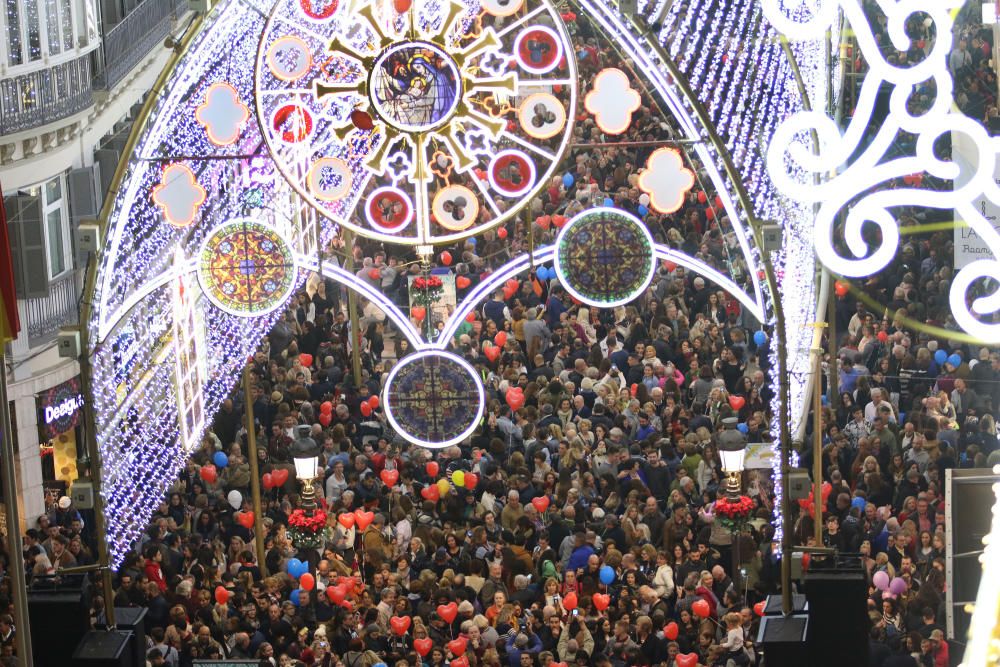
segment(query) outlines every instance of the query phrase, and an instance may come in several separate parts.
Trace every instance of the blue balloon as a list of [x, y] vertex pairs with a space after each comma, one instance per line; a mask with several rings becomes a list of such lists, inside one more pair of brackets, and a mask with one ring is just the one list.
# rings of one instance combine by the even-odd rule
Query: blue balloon
[[960, 366], [962, 362], [962, 359], [960, 355], [956, 353], [954, 353], [947, 358], [947, 363], [954, 367]]
[[744, 434], [747, 434], [749, 430], [747, 424], [745, 423], [741, 423], [737, 424], [737, 430]]
[[575, 182], [575, 178], [572, 173], [567, 172], [563, 177], [562, 181], [564, 186], [568, 188], [572, 187]]
[[373, 664], [373, 667], [387, 667], [386, 663], [382, 662], [377, 663]]
[[214, 454], [213, 461], [217, 468], [225, 468], [228, 464], [228, 456], [223, 452], [219, 451]]
[[829, 400], [828, 398], [825, 394], [821, 396], [821, 405], [825, 406], [829, 405]]
[[609, 198], [605, 198], [603, 204], [606, 207], [613, 207], [614, 203], [613, 199]]
[[295, 589], [290, 592], [289, 599], [297, 608], [300, 604], [299, 596], [300, 594], [300, 589]]
[[471, 245], [475, 246], [477, 242], [477, 240], [474, 236], [469, 238], [465, 240], [471, 244]]
[[600, 568], [599, 575], [601, 583], [605, 585], [609, 585], [614, 582], [616, 575], [615, 570], [609, 566], [605, 565]]
[[851, 507], [854, 508], [858, 508], [864, 512], [866, 505], [866, 500], [861, 497], [856, 497], [852, 500]]
[[649, 209], [645, 206], [640, 204], [637, 210], [640, 216], [642, 217], [646, 216], [649, 212]]
[[295, 558], [291, 558], [286, 565], [286, 572], [292, 577], [297, 579], [300, 575], [299, 571], [303, 563], [299, 559]]
[[946, 351], [940, 349], [935, 352], [934, 357], [935, 362], [939, 365], [943, 365], [948, 359], [948, 355]]
[[547, 280], [550, 278], [549, 273], [549, 269], [543, 266], [536, 269], [536, 276], [541, 280]]
[[753, 338], [754, 343], [759, 347], [764, 345], [767, 341], [767, 336], [765, 332], [759, 330], [754, 333]]

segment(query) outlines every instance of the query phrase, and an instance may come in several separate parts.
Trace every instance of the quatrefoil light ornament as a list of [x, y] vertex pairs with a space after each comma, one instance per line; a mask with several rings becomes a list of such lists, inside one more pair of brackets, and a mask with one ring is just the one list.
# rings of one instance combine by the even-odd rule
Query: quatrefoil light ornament
[[682, 205], [687, 194], [693, 186], [695, 181], [694, 173], [685, 167], [679, 151], [671, 148], [662, 148], [657, 150], [649, 157], [646, 169], [640, 174], [638, 184], [640, 189], [650, 196], [650, 206], [659, 213], [668, 214], [677, 211]]
[[619, 135], [625, 132], [631, 124], [633, 114], [641, 107], [641, 95], [631, 87], [628, 76], [618, 68], [608, 68], [599, 73], [595, 79], [593, 88], [585, 98], [585, 109], [593, 115], [599, 128], [607, 134]]
[[206, 91], [205, 101], [196, 111], [196, 121], [205, 128], [209, 140], [214, 144], [220, 146], [226, 146], [234, 143], [238, 140], [243, 127], [250, 115], [249, 107], [240, 100], [238, 92], [232, 85], [223, 82], [214, 84]]
[[192, 224], [199, 210], [206, 199], [207, 192], [198, 182], [191, 168], [183, 164], [171, 164], [163, 170], [160, 184], [153, 189], [152, 200], [162, 211], [166, 221], [174, 227], [183, 228]]

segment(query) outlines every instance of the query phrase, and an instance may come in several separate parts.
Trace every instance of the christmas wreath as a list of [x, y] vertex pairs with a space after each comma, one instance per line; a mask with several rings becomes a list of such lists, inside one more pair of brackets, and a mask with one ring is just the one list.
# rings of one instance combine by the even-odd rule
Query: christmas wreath
[[747, 496], [741, 496], [734, 500], [723, 498], [716, 501], [715, 506], [715, 513], [722, 525], [732, 530], [740, 528], [743, 523], [747, 520], [754, 508], [754, 503], [752, 499]]
[[320, 509], [316, 509], [310, 514], [300, 508], [292, 512], [288, 521], [288, 532], [292, 541], [296, 546], [318, 548], [324, 544], [327, 527], [327, 513]]

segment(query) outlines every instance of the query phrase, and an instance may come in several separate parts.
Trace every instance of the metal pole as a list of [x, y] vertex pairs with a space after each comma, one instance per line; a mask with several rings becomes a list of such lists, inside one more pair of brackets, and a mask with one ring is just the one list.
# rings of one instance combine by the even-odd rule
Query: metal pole
[[0, 429], [2, 429], [2, 452], [0, 452], [2, 481], [7, 512], [7, 544], [10, 557], [10, 571], [16, 628], [15, 637], [17, 655], [20, 664], [29, 666], [33, 664], [32, 654], [31, 631], [28, 621], [28, 607], [26, 589], [26, 578], [22, 543], [15, 471], [13, 441], [11, 435], [11, 420], [7, 394], [7, 382], [6, 359], [0, 359]]
[[[352, 370], [356, 388], [362, 384], [362, 378], [360, 352], [360, 342], [361, 332], [357, 301], [357, 296], [354, 290], [347, 288], [348, 308], [348, 317], [350, 321], [351, 333], [351, 346]], [[355, 267], [353, 249], [353, 233], [349, 230], [344, 228], [343, 235], [347, 251], [346, 264], [347, 270], [353, 274]]]
[[243, 382], [246, 422], [248, 449], [247, 455], [250, 469], [250, 481], [252, 502], [254, 515], [255, 548], [259, 567], [262, 576], [267, 576], [265, 561], [264, 534], [262, 521], [261, 484], [256, 438], [256, 431], [253, 404], [250, 369], [249, 364], [245, 364], [243, 371]]
[[815, 511], [814, 532], [817, 547], [823, 545], [822, 536], [822, 529], [823, 505], [821, 489], [822, 481], [822, 440], [821, 417], [822, 375], [822, 359], [823, 349], [818, 346], [812, 350], [815, 357], [814, 364], [813, 418], [813, 482]]
[[839, 408], [840, 403], [839, 386], [839, 365], [836, 320], [836, 305], [835, 282], [831, 281], [830, 288], [833, 294], [829, 295], [827, 300], [828, 308], [827, 318], [828, 330], [829, 377], [828, 395], [831, 408], [835, 411]]

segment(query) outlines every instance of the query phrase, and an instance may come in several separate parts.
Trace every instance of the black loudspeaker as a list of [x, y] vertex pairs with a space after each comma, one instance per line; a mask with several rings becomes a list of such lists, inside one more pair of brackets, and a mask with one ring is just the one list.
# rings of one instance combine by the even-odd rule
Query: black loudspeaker
[[130, 648], [133, 658], [133, 664], [139, 666], [145, 665], [146, 655], [146, 645], [145, 618], [147, 614], [147, 609], [142, 607], [125, 607], [121, 608], [115, 607], [115, 620], [118, 629], [132, 632]]
[[807, 637], [810, 667], [841, 667], [846, 664], [855, 667], [869, 667], [869, 621], [867, 613], [867, 582], [862, 571], [823, 571], [809, 572], [804, 579], [806, 593], [809, 605], [810, 631]]
[[[783, 614], [782, 603], [782, 595], [769, 595], [765, 602], [764, 615], [768, 616]], [[808, 604], [806, 595], [797, 593], [793, 593], [792, 599], [793, 613], [796, 614], [808, 612]]]
[[69, 664], [75, 649], [83, 637], [90, 629], [89, 611], [83, 601], [82, 591], [71, 589], [37, 590], [28, 590], [28, 604], [29, 622], [32, 628], [32, 652], [35, 665], [60, 665]]
[[[951, 483], [949, 493], [946, 532], [949, 541], [950, 553], [947, 562], [947, 595], [953, 632], [946, 632], [949, 639], [953, 637], [963, 640], [967, 637], [971, 622], [971, 616], [965, 609], [967, 604], [976, 601], [983, 572], [979, 559], [984, 550], [983, 538], [991, 532], [992, 514], [989, 509], [997, 501], [991, 486], [1000, 480], [997, 476], [988, 474], [988, 470], [948, 470]], [[967, 511], [973, 507], [977, 511]]]
[[807, 633], [811, 625], [809, 617], [803, 614], [794, 614], [787, 617], [779, 615], [762, 617], [757, 639], [757, 643], [762, 650], [764, 663], [769, 667], [801, 667], [809, 664], [806, 640]]
[[144, 667], [146, 661], [137, 664], [133, 662], [133, 655], [130, 646], [133, 636], [131, 631], [117, 630], [113, 631], [95, 630], [86, 634], [76, 649], [72, 657], [72, 663], [73, 667]]

